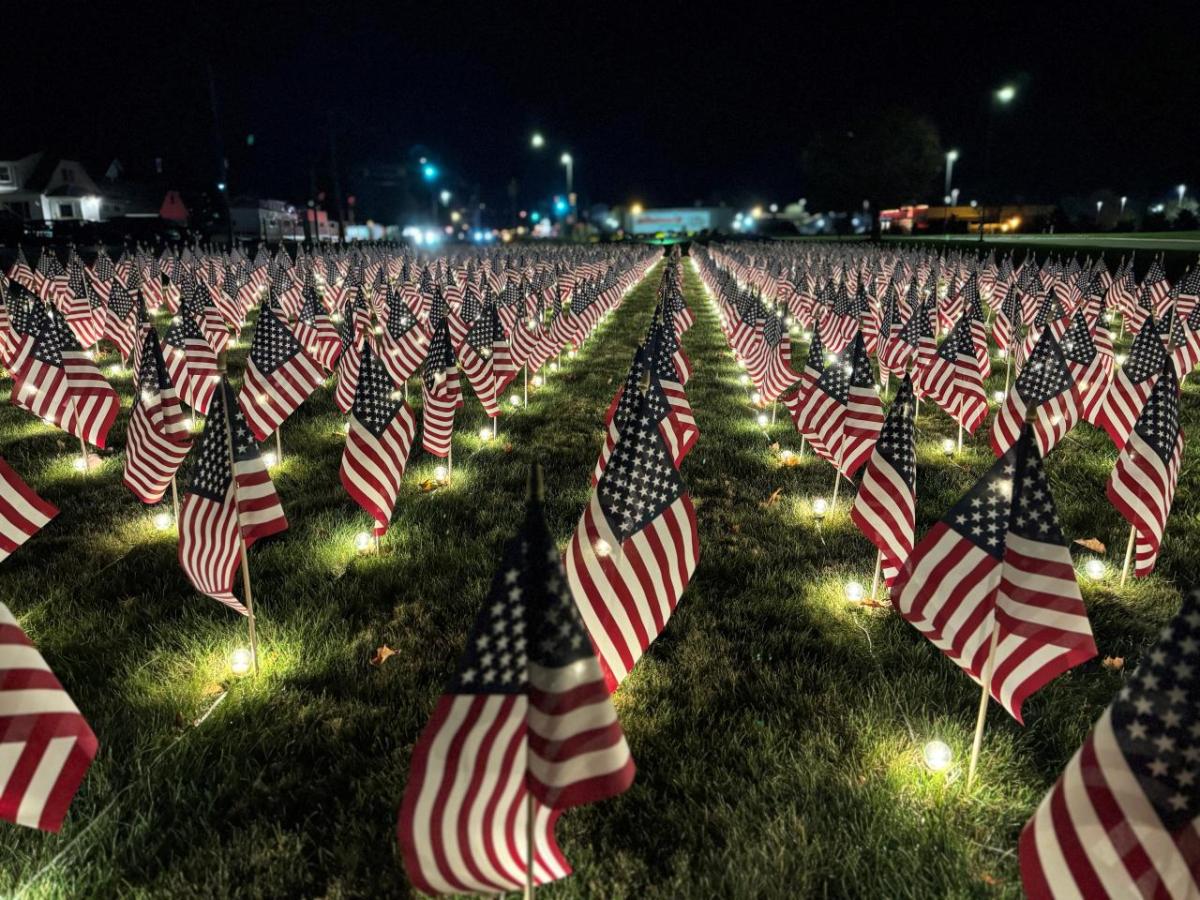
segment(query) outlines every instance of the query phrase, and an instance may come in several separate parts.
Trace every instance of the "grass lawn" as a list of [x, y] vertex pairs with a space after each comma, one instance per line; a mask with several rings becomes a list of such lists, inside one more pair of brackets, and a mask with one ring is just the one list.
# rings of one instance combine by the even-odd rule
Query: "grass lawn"
[[[177, 563], [175, 532], [161, 533], [121, 482], [121, 456], [106, 452], [102, 469], [83, 477], [71, 470], [75, 441], [7, 404], [11, 381], [0, 382], [0, 453], [62, 514], [3, 566], [0, 591], [94, 727], [102, 747], [59, 836], [0, 826], [0, 896], [27, 886], [27, 896], [405, 896], [410, 890], [395, 853], [394, 824], [413, 744], [454, 664], [502, 548], [520, 518], [528, 461], [545, 465], [550, 528], [564, 545], [589, 495], [588, 478], [602, 440], [601, 418], [648, 323], [661, 268], [656, 268], [563, 370], [500, 422], [500, 441], [481, 443], [482, 410], [472, 398], [458, 423], [452, 488], [422, 494], [436, 461], [416, 451], [382, 554], [358, 555], [353, 539], [370, 521], [346, 496], [338, 479], [342, 419], [323, 390], [283, 426], [284, 461], [273, 472], [292, 529], [250, 552], [265, 672], [257, 679], [231, 679], [226, 657], [246, 640], [243, 620], [191, 589]], [[682, 469], [700, 519], [701, 562], [671, 624], [615, 697], [639, 772], [633, 789], [612, 801], [564, 814], [558, 836], [577, 874], [537, 893], [550, 897], [876, 896], [881, 897], [1014, 896], [1019, 893], [1015, 848], [1019, 829], [1177, 603], [1200, 549], [1197, 455], [1189, 446], [1157, 576], [1122, 591], [1113, 579], [1083, 586], [1102, 656], [1124, 657], [1125, 673], [1093, 662], [1063, 677], [1027, 702], [1024, 729], [993, 704], [988, 717], [980, 781], [971, 793], [961, 784], [979, 695], [977, 687], [894, 613], [844, 603], [844, 580], [870, 581], [874, 554], [840, 505], [819, 525], [810, 514], [810, 497], [829, 492], [833, 469], [809, 455], [798, 467], [782, 468], [769, 444], [800, 448], [785, 411], [767, 432], [759, 428], [703, 288], [688, 263], [687, 293], [698, 320], [683, 340], [697, 370], [687, 389], [703, 435]], [[1105, 435], [1083, 424], [1051, 454], [1048, 469], [1068, 537], [1099, 537], [1118, 567], [1127, 532], [1103, 493], [1116, 454]], [[984, 427], [956, 459], [941, 456], [940, 439], [954, 434], [950, 418], [923, 405], [919, 422], [918, 525], [923, 532], [992, 460]], [[935, 736], [950, 743], [956, 758], [949, 776], [926, 773], [918, 764], [922, 744]], [[131, 380], [117, 382], [126, 402], [109, 443], [123, 448]], [[1186, 386], [1184, 431], [1197, 434], [1197, 386]], [[368, 662], [383, 643], [398, 651], [378, 668]]]

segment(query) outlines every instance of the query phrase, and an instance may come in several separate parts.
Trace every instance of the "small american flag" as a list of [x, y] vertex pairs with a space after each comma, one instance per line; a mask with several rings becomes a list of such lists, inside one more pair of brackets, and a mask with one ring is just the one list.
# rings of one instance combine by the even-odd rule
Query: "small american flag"
[[412, 445], [415, 428], [415, 417], [411, 408], [400, 395], [386, 368], [368, 344], [363, 351], [340, 472], [341, 482], [352, 498], [376, 520], [374, 534], [386, 534]]
[[1134, 529], [1136, 537], [1135, 577], [1146, 577], [1154, 569], [1177, 485], [1184, 442], [1180, 421], [1179, 384], [1172, 364], [1168, 359], [1122, 450], [1108, 484], [1107, 493], [1111, 502]]
[[103, 318], [103, 338], [112, 343], [117, 349], [123, 362], [128, 362], [138, 338], [139, 307], [124, 285], [114, 279]]
[[1019, 438], [1028, 419], [1034, 430], [1040, 454], [1046, 455], [1079, 421], [1079, 399], [1077, 389], [1060, 346], [1051, 329], [1046, 327], [1000, 408], [992, 428], [991, 445], [996, 456], [1002, 456]]
[[378, 340], [378, 346], [380, 358], [394, 381], [402, 385], [417, 369], [424, 358], [429, 339], [418, 323], [417, 317], [405, 302], [399, 292], [388, 292], [388, 312], [386, 324]]
[[0, 819], [50, 832], [59, 832], [69, 806], [98, 751], [98, 742], [89, 725], [7, 607], [0, 602], [0, 781]]
[[864, 334], [860, 331], [851, 343], [848, 363], [851, 368], [843, 428], [843, 438], [840, 453], [839, 468], [850, 477], [865, 463], [872, 452], [883, 423], [884, 415], [869, 357], [866, 350]]
[[[207, 418], [191, 483], [179, 510], [179, 558], [181, 566], [197, 590], [245, 615], [248, 611], [232, 592], [234, 578], [238, 568], [240, 551], [239, 533], [247, 548], [259, 540], [287, 529], [287, 521], [252, 434], [228, 383], [222, 379], [214, 407]], [[226, 419], [232, 416], [232, 434]], [[232, 447], [233, 471], [229, 461]]]
[[463, 404], [457, 366], [451, 343], [448, 323], [444, 317], [435, 330], [427, 352], [422, 375], [422, 447], [427, 453], [444, 458], [449, 455], [452, 443], [453, 424], [455, 413]]
[[972, 323], [965, 313], [954, 326], [930, 360], [925, 369], [918, 371], [914, 384], [972, 435], [987, 416], [987, 400], [978, 368]]
[[641, 408], [622, 430], [608, 464], [582, 516], [568, 548], [565, 561], [568, 578], [603, 667], [609, 688], [614, 690], [665, 626], [698, 562], [699, 544], [695, 511], [645, 397]]
[[295, 336], [287, 329], [273, 310], [265, 307], [260, 313], [246, 366], [243, 385], [238, 398], [242, 410], [257, 440], [263, 440], [276, 430], [325, 379], [320, 367], [303, 348]]
[[566, 582], [539, 503], [532, 502], [520, 533], [509, 543], [455, 673], [413, 751], [410, 773], [398, 819], [397, 838], [410, 880], [421, 893], [493, 893], [519, 890], [527, 883], [529, 835], [533, 833], [533, 884], [544, 884], [570, 875], [571, 868], [556, 842], [555, 825], [562, 809], [599, 801], [623, 792], [631, 785], [636, 770], [577, 606]]
[[798, 429], [809, 438], [815, 451], [836, 467], [841, 467], [844, 450], [845, 435], [844, 430], [850, 383], [854, 368], [852, 360], [853, 348], [848, 346], [844, 351], [829, 362], [812, 388], [807, 393], [795, 416]]
[[45, 526], [60, 510], [37, 495], [4, 460], [0, 457], [0, 563]]
[[140, 354], [135, 395], [128, 432], [124, 471], [124, 483], [144, 504], [152, 504], [160, 501], [190, 449], [192, 443], [179, 398], [171, 382], [157, 336], [153, 328], [146, 328]]
[[910, 557], [897, 582], [894, 601], [901, 615], [977, 682], [981, 682], [992, 654], [989, 693], [1020, 723], [1023, 700], [1063, 672], [1097, 655], [1096, 647], [1032, 429], [1027, 427], [1018, 440], [929, 532]]
[[1186, 595], [1180, 609], [1095, 726], [1022, 832], [1019, 847], [1021, 875], [1026, 895], [1034, 900], [1071, 897], [1191, 898], [1200, 895], [1200, 695], [1200, 591]]
[[1100, 408], [1111, 381], [1114, 359], [1110, 349], [1108, 353], [1101, 353], [1082, 309], [1077, 308], [1073, 314], [1071, 324], [1063, 334], [1060, 344], [1067, 367], [1077, 391], [1080, 419], [1093, 423]]
[[316, 292], [315, 282], [310, 273], [303, 292], [303, 297], [294, 331], [296, 337], [307, 352], [326, 373], [332, 370], [341, 351], [342, 345], [338, 330], [322, 306]]
[[1107, 432], [1118, 449], [1123, 448], [1164, 366], [1167, 356], [1162, 341], [1151, 321], [1148, 327], [1142, 328], [1134, 339], [1126, 362], [1117, 370], [1101, 407], [1096, 424]]
[[892, 585], [912, 551], [914, 540], [916, 496], [915, 491], [915, 400], [910, 376], [906, 375], [888, 412], [872, 454], [863, 471], [863, 478], [851, 510], [851, 519], [881, 554], [881, 570], [888, 587]]
[[181, 314], [176, 317], [164, 336], [163, 343], [164, 358], [170, 377], [181, 399], [199, 413], [206, 414], [214, 391], [220, 379], [217, 355], [202, 332], [197, 322], [189, 315]]

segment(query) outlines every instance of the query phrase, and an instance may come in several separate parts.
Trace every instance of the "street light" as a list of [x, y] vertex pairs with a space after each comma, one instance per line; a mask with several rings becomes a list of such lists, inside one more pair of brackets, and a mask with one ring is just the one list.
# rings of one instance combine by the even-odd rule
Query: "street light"
[[[992, 92], [995, 103], [988, 104], [987, 129], [985, 143], [984, 172], [984, 188], [986, 192], [992, 192], [990, 177], [990, 166], [992, 139], [994, 128], [994, 112], [996, 106], [1008, 106], [1014, 99], [1017, 93], [1015, 85], [1007, 84]], [[980, 243], [984, 240], [984, 221], [986, 217], [986, 205], [979, 216], [978, 226]], [[985, 194], [984, 203], [988, 200]]]
[[1016, 88], [1012, 85], [1004, 85], [995, 92], [995, 97], [998, 102], [1005, 105], [1011, 102], [1016, 97]]
[[534, 132], [530, 138], [531, 147], [535, 149], [540, 149], [545, 145], [545, 140], [543, 136], [540, 132]]
[[1187, 189], [1185, 184], [1179, 184], [1176, 189], [1178, 196], [1178, 202], [1181, 207], [1187, 190]]
[[573, 156], [568, 152], [563, 152], [560, 158], [560, 162], [566, 169], [566, 180], [568, 199], [573, 192]]
[[945, 188], [944, 193], [949, 195], [951, 187], [953, 166], [959, 157], [959, 152], [955, 149], [951, 149], [945, 153], [946, 162], [945, 181]]
[[1124, 210], [1126, 206], [1127, 200], [1127, 196], [1120, 196], [1120, 203], [1119, 218], [1123, 216]]
[[452, 193], [448, 190], [443, 189], [440, 193], [439, 198], [440, 196], [441, 203], [447, 207], [452, 197]]

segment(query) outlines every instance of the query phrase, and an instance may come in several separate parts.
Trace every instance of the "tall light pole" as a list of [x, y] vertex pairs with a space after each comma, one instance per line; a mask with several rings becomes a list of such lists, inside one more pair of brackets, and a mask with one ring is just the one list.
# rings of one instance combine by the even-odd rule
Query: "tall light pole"
[[1176, 189], [1178, 196], [1178, 203], [1181, 208], [1185, 196], [1187, 188], [1185, 184], [1179, 184]]
[[[1016, 87], [1011, 84], [1007, 84], [994, 91], [992, 96], [993, 102], [988, 104], [987, 130], [985, 144], [984, 186], [986, 191], [991, 192], [990, 173], [990, 164], [992, 140], [996, 106], [1006, 107], [1016, 98]], [[979, 217], [979, 239], [981, 243], [984, 239], [984, 222], [987, 199], [986, 193], [984, 199], [984, 205]]]
[[1120, 202], [1119, 219], [1123, 217], [1124, 212], [1128, 197], [1123, 195], [1119, 198]]
[[945, 183], [944, 194], [949, 194], [951, 189], [953, 165], [959, 157], [959, 152], [955, 149], [950, 149], [945, 155], [946, 164], [945, 171]]
[[571, 202], [570, 197], [573, 192], [573, 156], [568, 152], [563, 152], [560, 158], [560, 162], [566, 169], [566, 183], [568, 199], [569, 204]]

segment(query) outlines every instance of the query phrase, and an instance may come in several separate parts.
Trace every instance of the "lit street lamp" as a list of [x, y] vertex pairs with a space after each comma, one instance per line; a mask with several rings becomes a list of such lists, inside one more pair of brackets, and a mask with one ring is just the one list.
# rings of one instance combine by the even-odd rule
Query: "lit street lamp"
[[946, 162], [945, 177], [945, 186], [944, 193], [949, 194], [951, 189], [953, 165], [959, 157], [959, 152], [955, 149], [951, 149], [945, 153]]
[[1119, 218], [1123, 217], [1124, 212], [1128, 198], [1124, 195], [1120, 197], [1120, 201]]
[[996, 100], [1001, 104], [1006, 105], [1014, 99], [1016, 94], [1016, 88], [1011, 84], [1000, 87], [995, 93]]
[[[995, 102], [988, 104], [987, 130], [985, 144], [984, 175], [984, 187], [986, 192], [992, 192], [992, 187], [990, 180], [990, 164], [992, 140], [994, 128], [995, 110], [997, 106], [1006, 107], [1016, 98], [1016, 87], [1011, 84], [1007, 84], [994, 91], [993, 96]], [[984, 220], [986, 216], [986, 208], [987, 198], [985, 194], [984, 201], [984, 207], [979, 218], [979, 239], [981, 243], [984, 239]]]
[[568, 200], [573, 192], [573, 156], [568, 152], [564, 152], [560, 158], [560, 162], [566, 169], [566, 181]]
[[1181, 207], [1186, 193], [1186, 189], [1187, 189], [1185, 184], [1179, 184], [1176, 189], [1178, 194], [1178, 203]]
[[531, 137], [530, 141], [532, 149], [540, 149], [545, 145], [545, 140], [543, 136], [540, 132], [534, 132]]

